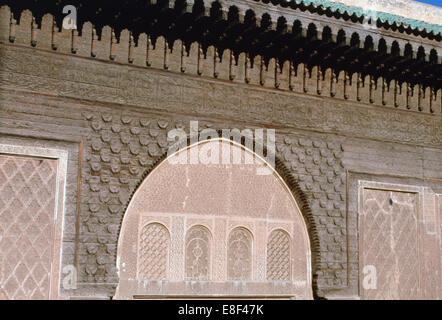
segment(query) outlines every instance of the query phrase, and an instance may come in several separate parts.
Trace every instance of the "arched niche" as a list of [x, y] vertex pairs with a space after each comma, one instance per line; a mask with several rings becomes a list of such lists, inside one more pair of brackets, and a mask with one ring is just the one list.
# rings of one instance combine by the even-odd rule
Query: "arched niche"
[[[306, 222], [290, 189], [278, 173], [264, 159], [240, 144], [222, 138], [203, 141], [180, 150], [166, 158], [147, 175], [133, 195], [125, 213], [120, 232], [117, 253], [117, 266], [119, 281], [115, 299], [183, 298], [203, 298], [215, 295], [228, 298], [257, 298], [312, 299], [311, 247]], [[232, 250], [228, 245], [238, 245], [238, 241], [232, 241], [231, 235], [236, 235], [252, 253], [250, 261], [244, 260], [245, 268], [251, 268], [251, 274], [242, 280], [236, 280], [228, 276], [229, 260]], [[186, 268], [191, 262], [185, 246], [190, 237], [200, 238], [193, 249], [191, 257], [208, 258], [208, 273], [196, 280], [186, 276]], [[278, 253], [285, 259], [289, 258], [289, 275], [268, 277], [267, 268], [274, 263], [274, 253], [271, 262], [267, 262], [269, 250], [291, 250], [286, 254]], [[219, 163], [207, 163], [207, 159], [190, 160], [192, 155], [206, 155], [219, 149]], [[147, 279], [139, 270], [141, 266], [145, 269], [161, 270], [166, 278]], [[146, 258], [146, 247], [165, 249]], [[223, 150], [230, 150], [230, 163], [223, 162]], [[167, 260], [167, 266], [156, 266], [149, 269], [149, 260], [152, 264]], [[241, 268], [241, 255], [235, 257], [235, 268]], [[146, 245], [143, 239], [158, 239], [158, 243]], [[161, 230], [158, 235], [145, 234], [146, 230]], [[275, 237], [275, 230], [285, 236]], [[196, 230], [201, 230], [201, 234], [191, 235]], [[244, 230], [243, 240], [238, 230]], [[156, 228], [145, 229], [148, 225]]]

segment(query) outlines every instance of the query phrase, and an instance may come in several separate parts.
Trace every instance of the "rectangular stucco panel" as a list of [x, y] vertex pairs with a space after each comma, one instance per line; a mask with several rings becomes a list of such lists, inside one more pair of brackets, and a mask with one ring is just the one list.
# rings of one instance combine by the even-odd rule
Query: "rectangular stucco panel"
[[0, 155], [0, 268], [0, 299], [50, 299], [51, 281], [51, 274], [54, 246], [54, 217], [56, 190], [57, 168], [57, 160], [16, 156]]
[[376, 286], [372, 287], [362, 282], [361, 290], [363, 299], [412, 299], [418, 297], [419, 281], [418, 227], [417, 222], [417, 197], [415, 193], [399, 192], [384, 190], [363, 189], [363, 211], [361, 217], [361, 253], [362, 257], [361, 272], [362, 281], [367, 267], [374, 266], [377, 278]]

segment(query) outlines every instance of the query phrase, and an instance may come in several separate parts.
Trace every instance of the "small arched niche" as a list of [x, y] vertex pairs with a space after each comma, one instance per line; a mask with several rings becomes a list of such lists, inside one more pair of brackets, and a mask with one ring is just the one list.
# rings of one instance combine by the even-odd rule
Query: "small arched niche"
[[[203, 141], [176, 152], [165, 159], [150, 172], [133, 195], [124, 216], [119, 237], [117, 253], [117, 266], [119, 281], [115, 299], [183, 298], [202, 298], [214, 296], [230, 298], [245, 298], [312, 299], [310, 242], [304, 218], [289, 188], [279, 174], [264, 159], [242, 145], [221, 138]], [[232, 246], [242, 247], [244, 252], [236, 252]], [[284, 268], [278, 267], [279, 259], [284, 263]], [[226, 158], [227, 149], [230, 155]]]

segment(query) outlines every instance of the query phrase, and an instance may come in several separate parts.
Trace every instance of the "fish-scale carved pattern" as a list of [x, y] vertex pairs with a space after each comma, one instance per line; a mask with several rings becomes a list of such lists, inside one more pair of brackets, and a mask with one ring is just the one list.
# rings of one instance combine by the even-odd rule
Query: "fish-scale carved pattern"
[[85, 184], [82, 200], [82, 232], [86, 239], [86, 254], [82, 259], [85, 266], [84, 273], [80, 267], [79, 281], [94, 282], [113, 282], [117, 281], [115, 266], [115, 246], [120, 228], [124, 209], [147, 168], [152, 166], [168, 149], [167, 132], [171, 126], [170, 122], [160, 119], [154, 120], [132, 115], [117, 113], [91, 113], [83, 114], [90, 124], [91, 132], [85, 143], [85, 169], [83, 173]]
[[314, 212], [313, 221], [306, 221], [310, 234], [318, 233], [319, 239], [311, 239], [313, 258], [313, 272], [319, 266], [321, 270], [318, 274], [318, 285], [322, 287], [332, 287], [346, 286], [347, 277], [345, 271], [347, 267], [346, 262], [346, 216], [345, 196], [346, 176], [342, 160], [344, 148], [342, 144], [337, 142], [311, 139], [304, 137], [281, 136], [276, 146], [278, 156], [297, 181], [303, 193], [311, 211]]
[[[79, 282], [118, 282], [115, 266], [116, 252], [116, 244], [124, 212], [132, 195], [150, 171], [166, 157], [169, 144], [167, 140], [167, 131], [176, 128], [189, 132], [182, 120], [176, 121], [154, 118], [128, 112], [120, 113], [100, 113], [91, 111], [83, 114], [90, 124], [90, 133], [85, 142], [85, 162], [83, 174], [84, 181], [81, 212], [83, 243], [79, 245], [83, 254], [80, 258]], [[343, 262], [343, 249], [330, 259], [326, 254], [319, 255], [320, 250], [317, 226], [322, 222], [322, 236], [332, 237], [341, 232], [337, 237], [344, 237], [343, 218], [344, 196], [337, 193], [344, 189], [342, 179], [342, 145], [281, 136], [277, 138], [276, 169], [286, 182], [301, 208], [308, 226], [312, 248], [312, 266], [314, 271], [320, 266], [319, 259]], [[329, 181], [327, 192], [313, 193], [311, 189], [306, 187], [313, 184], [320, 189], [324, 184], [317, 173], [322, 166], [321, 172], [326, 173]], [[237, 128], [232, 126], [200, 122], [200, 129], [209, 128]], [[329, 215], [329, 221], [318, 221], [312, 214], [313, 210], [312, 206], [316, 206], [315, 214]], [[321, 149], [321, 164], [317, 165], [308, 158], [317, 153]], [[331, 274], [332, 281], [345, 281], [345, 277]], [[330, 272], [342, 271], [343, 266], [338, 266]], [[331, 224], [330, 234], [323, 232]], [[320, 203], [328, 208], [319, 209]], [[306, 149], [315, 150], [314, 154]], [[346, 246], [339, 242], [338, 246]], [[323, 250], [329, 252], [326, 246]]]

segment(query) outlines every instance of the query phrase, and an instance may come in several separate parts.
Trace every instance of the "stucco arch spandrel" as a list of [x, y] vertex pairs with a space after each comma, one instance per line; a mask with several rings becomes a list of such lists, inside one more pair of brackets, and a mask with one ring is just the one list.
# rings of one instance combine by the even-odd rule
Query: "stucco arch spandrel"
[[[226, 259], [222, 252], [227, 246], [226, 236], [231, 227], [242, 222], [251, 227], [252, 236], [256, 237], [264, 232], [261, 243], [256, 246], [254, 253], [259, 256], [260, 245], [264, 249], [263, 254], [264, 258], [268, 228], [270, 233], [275, 224], [289, 225], [293, 235], [293, 241], [297, 241], [297, 253], [303, 255], [306, 263], [304, 271], [294, 270], [293, 288], [307, 284], [311, 295], [312, 287], [312, 279], [317, 263], [317, 234], [306, 198], [300, 189], [295, 179], [281, 161], [276, 156], [274, 168], [254, 153], [242, 145], [226, 139], [213, 139], [203, 141], [181, 150], [172, 156], [187, 153], [189, 159], [192, 148], [217, 145], [221, 148], [241, 149], [241, 164], [234, 164], [206, 164], [171, 164], [167, 154], [163, 155], [152, 168], [146, 171], [127, 205], [120, 230], [117, 254], [117, 268], [119, 272], [120, 283], [116, 298], [130, 298], [122, 295], [122, 291], [128, 291], [133, 295], [152, 295], [160, 291], [171, 295], [178, 294], [174, 290], [180, 287], [180, 281], [186, 293], [184, 272], [183, 249], [186, 229], [189, 225], [197, 223], [207, 226], [213, 234], [216, 246], [213, 259]], [[171, 231], [170, 268], [170, 277], [165, 283], [152, 285], [150, 289], [144, 290], [150, 283], [149, 279], [136, 279], [137, 248], [139, 228], [150, 220], [163, 223]], [[253, 271], [252, 282], [263, 283], [259, 291], [263, 293], [275, 284], [265, 284], [265, 261], [255, 261], [254, 265], [257, 269]], [[242, 294], [230, 291], [228, 283], [221, 288], [205, 284], [205, 288], [199, 294]], [[214, 263], [213, 280], [229, 282], [223, 276], [224, 271]], [[254, 164], [244, 164], [245, 155], [253, 155]], [[258, 168], [266, 167], [270, 169], [268, 174], [256, 174]], [[245, 288], [242, 293], [258, 294]], [[297, 279], [295, 274], [303, 274], [302, 278]], [[304, 294], [293, 294], [300, 297]]]

